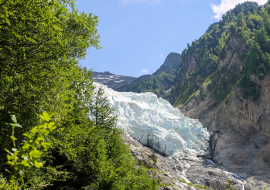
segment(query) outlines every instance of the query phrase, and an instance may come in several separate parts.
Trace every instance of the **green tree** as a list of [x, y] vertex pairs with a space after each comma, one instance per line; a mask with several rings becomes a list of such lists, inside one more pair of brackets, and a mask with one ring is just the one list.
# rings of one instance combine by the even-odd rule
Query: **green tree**
[[105, 128], [106, 126], [115, 127], [114, 124], [115, 126], [116, 115], [113, 115], [114, 111], [110, 106], [107, 101], [108, 101], [107, 98], [104, 93], [104, 89], [102, 87], [98, 87], [97, 91], [95, 92], [93, 97], [92, 100], [90, 100], [89, 104], [90, 116], [93, 120], [96, 127]]
[[[67, 188], [106, 189], [156, 189], [156, 180], [150, 178], [145, 169], [135, 167], [137, 163], [132, 157], [122, 139], [120, 130], [116, 128], [115, 117], [111, 117], [107, 114], [112, 112], [107, 103], [95, 108], [98, 112], [98, 120], [93, 121], [88, 118], [89, 112], [94, 108], [87, 105], [93, 98], [93, 88], [90, 70], [78, 68], [77, 61], [85, 56], [87, 48], [92, 47], [100, 48], [98, 44], [99, 36], [96, 29], [98, 21], [96, 16], [79, 13], [75, 8], [73, 0], [35, 0], [31, 1], [23, 0], [0, 0], [0, 59], [1, 63], [0, 74], [0, 172], [5, 178], [8, 174], [3, 172], [8, 167], [4, 149], [14, 148], [8, 139], [13, 130], [4, 124], [11, 123], [9, 114], [16, 114], [18, 121], [23, 127], [16, 132], [17, 144], [22, 144], [26, 137], [21, 135], [31, 130], [31, 126], [37, 126], [41, 124], [38, 114], [44, 111], [56, 113], [52, 119], [60, 122], [57, 128], [45, 137], [51, 145], [43, 154], [44, 166], [32, 171], [26, 169], [24, 182], [30, 189], [54, 189]], [[57, 175], [58, 181], [51, 180]], [[64, 176], [63, 172], [69, 174]], [[43, 184], [37, 187], [36, 184]]]
[[[74, 134], [72, 140], [70, 137], [66, 137], [69, 133], [64, 133], [62, 138], [66, 138], [65, 143], [61, 139], [62, 146], [69, 143], [67, 147], [63, 147], [62, 150], [66, 155], [62, 161], [62, 164], [68, 163], [65, 167], [69, 172], [73, 173], [73, 176], [65, 181], [56, 182], [48, 189], [72, 188], [81, 189], [79, 188], [92, 189], [156, 189], [157, 185], [157, 181], [149, 176], [144, 168], [136, 169], [137, 162], [133, 159], [127, 146], [121, 137], [122, 131], [116, 127], [116, 117], [114, 114], [113, 110], [110, 106], [102, 88], [98, 88], [87, 107], [90, 111], [90, 120], [88, 124], [80, 121], [78, 121], [81, 130], [88, 130], [88, 133], [82, 132], [78, 133], [78, 138]], [[72, 146], [72, 152], [77, 154], [74, 156], [68, 155]], [[68, 123], [69, 129], [72, 123]]]
[[268, 34], [269, 36], [270, 34], [270, 20], [268, 15], [266, 11], [263, 12], [264, 26]]
[[188, 80], [189, 78], [189, 76], [187, 72], [185, 75], [185, 79]]
[[160, 86], [159, 82], [157, 78], [158, 77], [154, 77], [153, 81], [154, 89], [161, 87]]
[[[42, 0], [35, 0], [31, 1], [23, 0], [0, 0], [0, 11], [5, 13], [0, 16], [0, 63], [1, 61], [0, 73], [0, 154], [4, 155], [4, 148], [10, 148], [11, 144], [7, 140], [11, 130], [5, 127], [5, 123], [10, 122], [9, 115], [16, 114], [18, 120], [24, 128], [18, 130], [18, 139], [19, 143], [23, 139], [22, 134], [30, 129], [29, 127], [39, 124], [38, 113], [43, 111], [54, 112], [58, 118], [66, 116], [76, 102], [74, 98], [79, 88], [75, 87], [76, 81], [80, 82], [79, 70], [77, 63], [77, 59], [83, 58], [86, 53], [86, 49], [91, 46], [99, 48], [98, 41], [99, 36], [96, 29], [98, 21], [97, 17], [90, 14], [80, 13], [76, 10], [72, 0], [54, 0], [50, 1]], [[4, 171], [5, 158], [0, 157], [0, 171]], [[91, 87], [91, 83], [87, 82], [86, 88], [90, 93], [92, 88], [88, 89], [88, 83]], [[71, 11], [66, 7], [71, 6]]]
[[242, 12], [238, 14], [237, 19], [237, 26], [242, 26], [244, 17], [243, 13]]

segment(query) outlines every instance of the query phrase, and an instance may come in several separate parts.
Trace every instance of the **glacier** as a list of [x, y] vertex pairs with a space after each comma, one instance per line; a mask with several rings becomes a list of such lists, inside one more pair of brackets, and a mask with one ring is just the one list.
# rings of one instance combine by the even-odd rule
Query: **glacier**
[[210, 135], [206, 128], [205, 129], [199, 121], [200, 120], [187, 118], [180, 112], [178, 108], [174, 108], [170, 103], [162, 98], [158, 98], [154, 93], [146, 92], [148, 93], [118, 92], [109, 88], [105, 85], [94, 82], [95, 92], [101, 86], [104, 90], [105, 94], [110, 104], [115, 110], [118, 117], [117, 126], [123, 130], [124, 134], [128, 135], [145, 145], [150, 147], [160, 153], [173, 158], [187, 158], [194, 159], [198, 156], [209, 155], [209, 141]]

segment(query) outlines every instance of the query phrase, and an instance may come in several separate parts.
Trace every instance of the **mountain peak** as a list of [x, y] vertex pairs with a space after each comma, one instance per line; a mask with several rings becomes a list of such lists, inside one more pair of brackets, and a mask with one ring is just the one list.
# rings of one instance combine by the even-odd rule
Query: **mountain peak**
[[164, 62], [158, 70], [154, 73], [152, 74], [155, 76], [161, 74], [163, 72], [167, 73], [174, 72], [176, 68], [182, 65], [181, 54], [177, 53], [171, 52], [166, 58]]

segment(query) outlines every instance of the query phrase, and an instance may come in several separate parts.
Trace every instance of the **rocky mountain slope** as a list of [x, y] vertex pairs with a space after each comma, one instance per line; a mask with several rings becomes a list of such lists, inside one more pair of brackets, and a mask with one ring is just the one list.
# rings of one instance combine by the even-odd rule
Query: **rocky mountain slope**
[[[251, 169], [244, 167], [236, 167], [233, 165], [225, 167], [213, 163], [210, 159], [209, 145], [214, 141], [211, 137], [209, 140], [209, 134], [202, 126], [198, 120], [194, 120], [184, 117], [180, 111], [161, 98], [157, 98], [153, 93], [146, 93], [118, 92], [97, 83], [93, 83], [97, 87], [102, 87], [110, 104], [114, 109], [118, 117], [117, 126], [124, 131], [123, 139], [130, 148], [132, 155], [138, 160], [139, 164], [143, 165], [147, 168], [149, 175], [153, 176], [161, 182], [160, 190], [201, 189], [207, 189], [224, 190], [228, 184], [228, 180], [232, 180], [232, 184], [237, 190], [250, 189], [261, 189], [270, 187], [270, 180], [268, 177], [270, 171], [266, 168], [257, 170]], [[99, 90], [96, 87], [95, 91]], [[214, 134], [211, 135], [215, 138]]]
[[182, 65], [181, 54], [175, 53], [170, 53], [166, 58], [164, 62], [158, 70], [152, 74], [143, 75], [139, 77], [124, 76], [120, 75], [116, 75], [109, 72], [98, 72], [92, 71], [94, 81], [98, 83], [107, 85], [108, 87], [121, 92], [155, 92], [159, 96], [161, 96], [167, 99], [170, 89], [175, 83], [176, 76], [175, 71], [179, 69]]
[[155, 76], [157, 76], [163, 73], [163, 72], [165, 73], [169, 73], [167, 74], [171, 73], [174, 74], [176, 70], [178, 70], [182, 65], [181, 54], [177, 53], [170, 53], [166, 58], [164, 62], [161, 66], [157, 71], [152, 74]]
[[212, 26], [200, 39], [193, 42], [182, 54], [183, 66], [177, 72], [177, 82], [175, 88], [172, 89], [173, 103], [188, 117], [199, 119], [202, 123], [212, 134], [210, 145], [213, 151], [211, 155], [215, 163], [225, 166], [244, 166], [251, 169], [266, 168], [270, 169], [270, 125], [269, 121], [270, 117], [270, 77], [269, 75], [270, 63], [269, 53], [270, 22], [269, 16], [270, 12], [270, 3], [260, 7], [255, 3], [247, 2], [238, 6], [226, 14], [220, 22]]
[[92, 71], [92, 78], [93, 78], [95, 82], [107, 85], [109, 88], [116, 89], [121, 86], [123, 85], [127, 85], [131, 83], [138, 78], [129, 76], [116, 75], [109, 72], [98, 72]]
[[165, 99], [170, 100], [170, 90], [175, 84], [176, 75], [175, 71], [182, 67], [182, 63], [181, 54], [175, 53], [170, 53], [166, 58], [164, 62], [158, 70], [151, 75], [144, 75], [135, 80], [130, 84], [124, 85], [116, 89], [117, 91], [124, 92], [153, 92], [159, 96], [159, 97], [163, 97]]

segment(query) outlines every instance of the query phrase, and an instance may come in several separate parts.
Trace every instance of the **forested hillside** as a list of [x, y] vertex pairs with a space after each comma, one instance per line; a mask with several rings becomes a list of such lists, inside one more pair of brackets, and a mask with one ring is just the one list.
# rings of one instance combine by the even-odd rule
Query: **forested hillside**
[[174, 105], [178, 107], [187, 116], [199, 119], [208, 130], [213, 132], [213, 139], [215, 139], [213, 146], [212, 158], [217, 163], [227, 165], [244, 165], [252, 167], [269, 167], [269, 140], [270, 135], [269, 131], [270, 127], [269, 122], [269, 100], [270, 96], [269, 92], [270, 50], [270, 1], [264, 5], [260, 6], [253, 2], [247, 2], [238, 5], [223, 16], [222, 20], [210, 26], [204, 35], [199, 39], [192, 42], [182, 53], [182, 59], [183, 65], [177, 72], [177, 78], [175, 87], [171, 90]]
[[[99, 43], [99, 37], [96, 27], [98, 23], [98, 17], [91, 14], [79, 13], [74, 5], [74, 0], [0, 0], [0, 189], [101, 189], [157, 189], [157, 181], [148, 175], [147, 170], [142, 167], [138, 167], [121, 137], [122, 132], [116, 128], [116, 119], [101, 90], [94, 94], [91, 71], [78, 67], [78, 60], [85, 56], [87, 48], [92, 47], [100, 48]], [[93, 116], [89, 120], [89, 113]]]
[[[178, 81], [177, 86], [171, 90], [174, 97], [174, 104], [176, 105], [188, 103], [195, 94], [201, 88], [202, 84], [207, 84], [208, 90], [212, 92], [214, 100], [218, 102], [222, 102], [228, 97], [235, 86], [241, 86], [245, 97], [245, 98], [252, 97], [255, 101], [260, 95], [260, 87], [255, 84], [249, 79], [249, 74], [254, 73], [261, 80], [267, 75], [270, 68], [269, 46], [270, 24], [269, 16], [270, 10], [269, 4], [259, 7], [255, 2], [247, 2], [237, 6], [232, 10], [226, 13], [220, 22], [213, 24], [208, 30], [200, 39], [193, 41], [191, 47], [188, 43], [188, 48], [184, 50], [182, 56], [183, 62], [183, 66], [177, 73]], [[235, 53], [244, 64], [238, 67], [235, 65], [229, 68], [224, 67], [218, 60], [222, 60], [226, 51], [224, 47], [228, 40], [235, 37], [241, 38], [241, 44], [234, 48], [231, 57], [233, 57]], [[200, 98], [204, 99], [204, 95], [200, 94]]]

